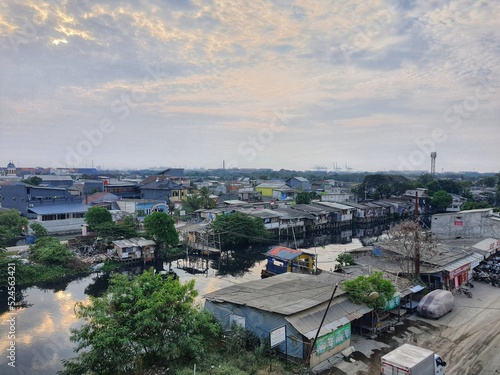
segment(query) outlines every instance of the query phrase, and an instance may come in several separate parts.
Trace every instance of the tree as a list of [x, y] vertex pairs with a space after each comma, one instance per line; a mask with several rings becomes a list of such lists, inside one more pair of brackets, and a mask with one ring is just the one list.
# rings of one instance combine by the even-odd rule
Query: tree
[[393, 194], [401, 194], [411, 187], [410, 181], [406, 177], [397, 175], [372, 174], [374, 175], [368, 175], [364, 177], [363, 184], [367, 190], [374, 189], [378, 192], [378, 198], [382, 199], [385, 197], [389, 197]]
[[163, 212], [153, 212], [144, 219], [144, 225], [147, 236], [156, 242], [160, 249], [167, 253], [173, 248], [177, 246], [179, 242], [179, 238], [178, 233], [175, 227], [175, 221], [171, 216]]
[[201, 206], [201, 208], [207, 209], [211, 209], [216, 207], [216, 202], [210, 196], [210, 192], [208, 188], [206, 187], [202, 187], [199, 194], [199, 198]]
[[481, 209], [485, 208], [489, 208], [491, 207], [488, 203], [484, 202], [476, 202], [471, 200], [467, 200], [461, 207], [461, 210], [465, 211], [466, 210]]
[[220, 233], [222, 242], [226, 245], [248, 244], [249, 243], [262, 242], [268, 239], [269, 235], [262, 220], [251, 216], [240, 213], [233, 213], [235, 214], [223, 215], [218, 215], [211, 224], [211, 228], [214, 233]]
[[200, 200], [198, 195], [195, 194], [191, 194], [186, 197], [186, 199], [182, 201], [182, 208], [187, 212], [185, 213], [190, 213], [195, 211], [201, 208], [202, 206], [201, 200]]
[[306, 191], [300, 191], [297, 193], [297, 197], [295, 199], [295, 203], [300, 204], [309, 204], [313, 198], [312, 194]]
[[[349, 296], [349, 299], [354, 303], [359, 304], [364, 303], [373, 308], [377, 308], [381, 309], [385, 308], [387, 301], [391, 300], [396, 292], [396, 289], [390, 280], [384, 279], [382, 272], [375, 272], [368, 276], [360, 276], [355, 279], [344, 281], [342, 287]], [[378, 298], [373, 298], [374, 294], [372, 293], [377, 293]]]
[[63, 361], [65, 368], [59, 375], [93, 374], [110, 375], [154, 373], [164, 373], [167, 367], [174, 367], [192, 360], [199, 360], [205, 356], [215, 339], [220, 338], [221, 330], [219, 324], [207, 313], [196, 308], [194, 302], [197, 295], [193, 280], [183, 284], [173, 278], [165, 278], [151, 270], [145, 272], [133, 279], [121, 274], [114, 274], [111, 278], [110, 285], [106, 293], [100, 297], [90, 297], [90, 303], [78, 303], [75, 309], [77, 317], [86, 321], [81, 328], [71, 330], [71, 341], [77, 343], [76, 351], [80, 355], [72, 359]]
[[436, 243], [434, 238], [427, 233], [422, 233], [419, 224], [413, 221], [404, 221], [395, 225], [388, 230], [385, 238], [380, 242], [383, 249], [388, 250], [393, 254], [388, 256], [388, 259], [399, 267], [404, 274], [411, 275], [417, 280], [421, 276], [416, 274], [415, 265], [415, 259], [418, 251], [420, 259], [427, 259], [435, 254]]
[[39, 239], [43, 237], [47, 237], [48, 235], [48, 233], [46, 229], [40, 224], [36, 222], [32, 222], [29, 226], [30, 226], [30, 228], [33, 232], [34, 236], [38, 239]]
[[29, 185], [37, 186], [40, 185], [43, 180], [39, 177], [37, 176], [33, 176], [26, 179], [22, 179], [24, 180], [20, 181]]
[[39, 239], [38, 238], [37, 242], [29, 247], [30, 254], [29, 257], [33, 262], [48, 265], [66, 265], [68, 262], [74, 255], [69, 249], [67, 245], [62, 245], [57, 238], [53, 237], [43, 237]]
[[336, 261], [340, 263], [341, 266], [345, 266], [354, 265], [355, 263], [353, 256], [349, 253], [342, 253], [337, 256]]
[[432, 195], [431, 203], [432, 207], [438, 210], [445, 210], [453, 201], [453, 199], [451, 195], [445, 191], [441, 190], [436, 192]]
[[9, 210], [4, 212], [0, 212], [0, 247], [6, 247], [15, 245], [17, 239], [19, 239], [23, 235], [26, 228], [28, 224], [28, 220], [20, 215], [17, 210]]
[[89, 225], [90, 229], [94, 231], [97, 230], [98, 226], [105, 223], [112, 223], [113, 221], [111, 213], [107, 209], [103, 207], [96, 206], [88, 209], [88, 210], [85, 214], [84, 219], [85, 217], [85, 222]]

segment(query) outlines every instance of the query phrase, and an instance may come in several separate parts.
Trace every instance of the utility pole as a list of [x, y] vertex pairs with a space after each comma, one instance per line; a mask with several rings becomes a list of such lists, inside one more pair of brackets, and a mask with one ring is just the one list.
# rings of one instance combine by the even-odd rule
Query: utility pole
[[418, 212], [419, 206], [419, 202], [418, 191], [416, 191], [415, 196], [415, 221], [416, 225], [415, 236], [415, 257], [414, 255], [415, 262], [414, 271], [415, 277], [420, 277], [420, 256], [419, 235], [419, 210]]
[[309, 367], [310, 363], [310, 359], [314, 346], [319, 335], [320, 331], [325, 319], [336, 291], [338, 286], [337, 282], [333, 291], [322, 319], [315, 336], [313, 340], [312, 340], [310, 344], [310, 348], [306, 360], [307, 367]]

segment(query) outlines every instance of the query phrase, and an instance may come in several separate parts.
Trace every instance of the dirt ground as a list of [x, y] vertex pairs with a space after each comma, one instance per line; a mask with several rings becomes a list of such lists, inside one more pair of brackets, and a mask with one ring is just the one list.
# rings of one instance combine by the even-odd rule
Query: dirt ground
[[443, 359], [447, 364], [446, 375], [491, 375], [500, 374], [500, 288], [487, 284], [476, 282], [471, 290], [473, 297], [469, 298], [464, 295], [456, 295], [454, 307], [451, 312], [437, 320], [425, 319], [413, 314], [400, 325], [396, 327], [395, 331], [386, 333], [372, 340], [353, 335], [352, 344], [356, 351], [347, 359], [336, 364], [330, 369], [322, 372], [321, 374], [339, 375], [343, 374], [354, 375], [375, 375], [380, 374], [380, 357], [401, 344], [406, 342], [430, 349], [441, 355]]

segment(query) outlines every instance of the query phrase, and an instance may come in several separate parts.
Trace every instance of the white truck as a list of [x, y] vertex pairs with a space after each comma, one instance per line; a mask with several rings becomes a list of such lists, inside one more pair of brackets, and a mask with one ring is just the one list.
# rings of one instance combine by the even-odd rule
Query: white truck
[[386, 375], [445, 375], [445, 370], [446, 362], [443, 361], [440, 356], [434, 353], [433, 351], [409, 344], [404, 344], [381, 357], [381, 374]]

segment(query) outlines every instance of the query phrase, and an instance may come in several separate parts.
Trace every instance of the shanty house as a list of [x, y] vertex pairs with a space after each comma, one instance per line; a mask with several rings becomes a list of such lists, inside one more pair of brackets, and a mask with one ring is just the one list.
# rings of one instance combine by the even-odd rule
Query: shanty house
[[281, 246], [277, 246], [270, 250], [266, 254], [267, 258], [266, 271], [267, 276], [271, 276], [288, 272], [305, 273], [313, 273], [315, 265], [315, 255], [299, 250]]
[[112, 242], [117, 253], [120, 261], [128, 262], [135, 261], [141, 261], [148, 262], [154, 260], [155, 248], [156, 244], [153, 240], [148, 240], [142, 237], [129, 238], [131, 239], [117, 240]]
[[[285, 326], [284, 342], [276, 346], [278, 350], [313, 367], [333, 356], [351, 345], [351, 322], [372, 310], [365, 305], [357, 305], [350, 302], [340, 285], [325, 316], [325, 312], [335, 286], [343, 280], [343, 276], [325, 272], [319, 275], [298, 274], [289, 272], [272, 277], [230, 286], [205, 295], [205, 309], [213, 314], [221, 323], [224, 330], [229, 331], [233, 324], [239, 325], [263, 339], [270, 339], [270, 333]], [[313, 342], [324, 315], [325, 318], [320, 330], [317, 341]]]

